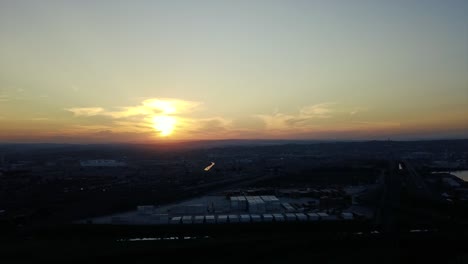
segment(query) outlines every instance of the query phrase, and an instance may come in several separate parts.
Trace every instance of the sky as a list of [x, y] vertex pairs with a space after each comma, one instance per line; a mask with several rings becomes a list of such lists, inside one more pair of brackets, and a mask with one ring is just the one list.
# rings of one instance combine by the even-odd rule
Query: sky
[[43, 1], [1, 0], [0, 5], [0, 142], [68, 142], [72, 143], [153, 142], [176, 140], [233, 139], [399, 139], [468, 138], [468, 1], [460, 0], [395, 0], [389, 1], [341, 0], [308, 1], [300, 0], [249, 0], [227, 1], [220, 0], [116, 1]]

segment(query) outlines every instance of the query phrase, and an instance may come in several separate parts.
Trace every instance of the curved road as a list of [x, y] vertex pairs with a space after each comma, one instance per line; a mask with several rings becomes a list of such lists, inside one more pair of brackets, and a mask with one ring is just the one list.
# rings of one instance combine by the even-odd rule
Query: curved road
[[203, 170], [208, 171], [216, 164], [214, 162], [210, 162], [212, 163]]

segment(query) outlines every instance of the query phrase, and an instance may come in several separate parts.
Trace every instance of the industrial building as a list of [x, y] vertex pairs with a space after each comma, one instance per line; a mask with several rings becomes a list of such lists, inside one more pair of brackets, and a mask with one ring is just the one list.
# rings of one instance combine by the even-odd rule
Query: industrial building
[[336, 221], [350, 221], [355, 219], [355, 215], [351, 212], [347, 212], [337, 211], [332, 214], [326, 212], [315, 206], [320, 201], [316, 198], [312, 197], [278, 197], [274, 195], [237, 195], [233, 196], [224, 196], [220, 195], [206, 196], [175, 204], [160, 207], [153, 205], [141, 205], [137, 207], [137, 211], [129, 212], [122, 214], [109, 217], [103, 217], [93, 220], [92, 223], [149, 225], [172, 224], [230, 224], [265, 223], [272, 222], [276, 223], [293, 222]]

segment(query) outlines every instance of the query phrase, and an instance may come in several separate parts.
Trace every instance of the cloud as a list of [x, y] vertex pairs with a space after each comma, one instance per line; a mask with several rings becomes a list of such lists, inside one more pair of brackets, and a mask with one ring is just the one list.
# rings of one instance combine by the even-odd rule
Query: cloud
[[94, 116], [98, 115], [111, 117], [117, 119], [138, 116], [170, 115], [181, 114], [189, 112], [198, 107], [201, 103], [197, 102], [181, 100], [177, 99], [153, 98], [144, 100], [141, 104], [134, 106], [129, 106], [119, 107], [115, 109], [105, 109], [101, 107], [66, 108], [65, 110], [72, 112], [77, 116]]
[[394, 130], [400, 128], [400, 123], [382, 120], [377, 122], [362, 120], [357, 120], [356, 116], [351, 119], [349, 115], [354, 116], [358, 113], [369, 110], [363, 107], [353, 107], [331, 102], [325, 102], [317, 104], [305, 106], [301, 108], [295, 113], [284, 113], [277, 111], [272, 114], [268, 114], [254, 115], [264, 121], [265, 125], [263, 133], [266, 137], [287, 138], [317, 138], [330, 136], [347, 135], [356, 135], [363, 133], [381, 132], [389, 129]]
[[[202, 103], [191, 101], [169, 98], [152, 98], [143, 100], [140, 104], [132, 106], [126, 106], [110, 108], [96, 107], [78, 107], [64, 109], [71, 112], [78, 117], [101, 117], [101, 121], [109, 122], [106, 128], [101, 127], [102, 130], [110, 130], [114, 132], [137, 132], [142, 133], [151, 132], [154, 134], [156, 128], [161, 126], [157, 120], [177, 120], [175, 125], [177, 132], [182, 132], [186, 130], [190, 127], [191, 129], [200, 125], [192, 121], [195, 119], [188, 119], [186, 116], [197, 110]], [[156, 129], [162, 135], [162, 131]]]
[[191, 127], [190, 132], [193, 134], [215, 134], [224, 133], [229, 130], [230, 125], [230, 121], [224, 119], [219, 117], [215, 118], [199, 119], [193, 119], [191, 122]]
[[317, 104], [303, 107], [295, 114], [287, 114], [281, 113], [276, 111], [274, 114], [268, 115], [257, 115], [255, 116], [263, 120], [266, 125], [266, 128], [272, 130], [288, 130], [288, 129], [301, 127], [303, 128], [313, 124], [313, 121], [319, 119], [326, 119], [331, 118], [334, 111], [335, 111], [332, 107], [337, 103], [321, 103]]
[[68, 127], [61, 130], [60, 133], [65, 134], [77, 134], [96, 133], [105, 130], [111, 130], [113, 126], [101, 125], [72, 125]]
[[300, 110], [300, 116], [304, 118], [330, 118], [333, 111], [332, 106], [336, 104], [334, 103], [320, 103], [322, 104], [318, 104], [304, 107]]
[[401, 127], [401, 123], [399, 122], [388, 122], [384, 121], [380, 122], [361, 121], [359, 122], [352, 122], [355, 124], [360, 127], [365, 128], [381, 129], [382, 128], [396, 128]]
[[197, 102], [181, 100], [177, 99], [153, 98], [144, 100], [140, 105], [127, 107], [123, 107], [118, 111], [111, 111], [104, 113], [115, 118], [119, 118], [135, 116], [142, 116], [165, 115], [170, 115], [183, 114], [192, 111], [202, 103]]
[[111, 130], [104, 130], [100, 131], [94, 133], [92, 134], [96, 137], [108, 137], [114, 134]]
[[158, 124], [156, 120], [170, 119], [176, 122], [169, 124], [170, 137], [167, 139], [208, 139], [243, 138], [316, 138], [329, 136], [354, 135], [368, 131], [384, 131], [388, 129], [398, 129], [400, 123], [384, 122], [372, 122], [349, 117], [366, 108], [346, 106], [331, 102], [327, 102], [305, 106], [292, 113], [284, 113], [277, 110], [271, 114], [256, 114], [237, 117], [233, 119], [222, 116], [200, 116], [194, 113], [200, 110], [202, 103], [184, 100], [167, 98], [152, 98], [142, 100], [138, 105], [108, 108], [98, 107], [79, 107], [65, 109], [78, 117], [82, 117], [77, 125], [70, 126], [60, 132], [66, 135], [75, 135], [87, 136], [97, 139], [107, 140], [106, 136], [110, 138], [124, 141], [133, 140], [155, 140], [164, 135], [164, 129], [157, 129], [167, 124]]
[[89, 117], [90, 116], [94, 116], [102, 114], [105, 112], [103, 108], [99, 107], [86, 107], [82, 108], [68, 108], [64, 110], [71, 112], [76, 116], [85, 116]]
[[325, 120], [331, 118], [336, 111], [335, 107], [336, 103], [327, 102], [303, 107], [295, 114], [287, 114], [277, 111], [273, 114], [267, 115], [254, 115], [238, 118], [233, 120], [223, 117], [209, 117], [197, 118], [193, 117], [193, 112], [197, 111], [202, 104], [198, 102], [169, 98], [152, 98], [143, 100], [140, 104], [132, 106], [126, 106], [106, 109], [101, 107], [67, 108], [67, 111], [72, 112], [75, 116], [84, 117], [95, 117], [99, 116], [108, 118], [109, 122], [108, 126], [104, 127], [99, 127], [100, 130], [110, 130], [114, 132], [155, 132], [155, 117], [162, 116], [167, 116], [176, 119], [173, 135], [178, 138], [191, 137], [214, 137], [219, 138], [224, 136], [235, 137], [240, 134], [245, 135], [257, 135], [259, 131], [265, 134], [278, 134], [289, 133], [293, 130], [296, 133], [305, 131], [313, 127], [315, 120]]

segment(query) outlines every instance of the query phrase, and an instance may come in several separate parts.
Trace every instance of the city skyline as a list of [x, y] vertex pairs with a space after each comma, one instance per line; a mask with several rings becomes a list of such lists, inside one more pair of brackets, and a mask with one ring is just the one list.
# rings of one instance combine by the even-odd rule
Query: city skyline
[[161, 142], [177, 140], [236, 139], [403, 139], [468, 138], [468, 2], [462, 1], [259, 1], [106, 1], [90, 2], [68, 1], [3, 1], [0, 6], [0, 142], [77, 142], [81, 143], [112, 142]]

